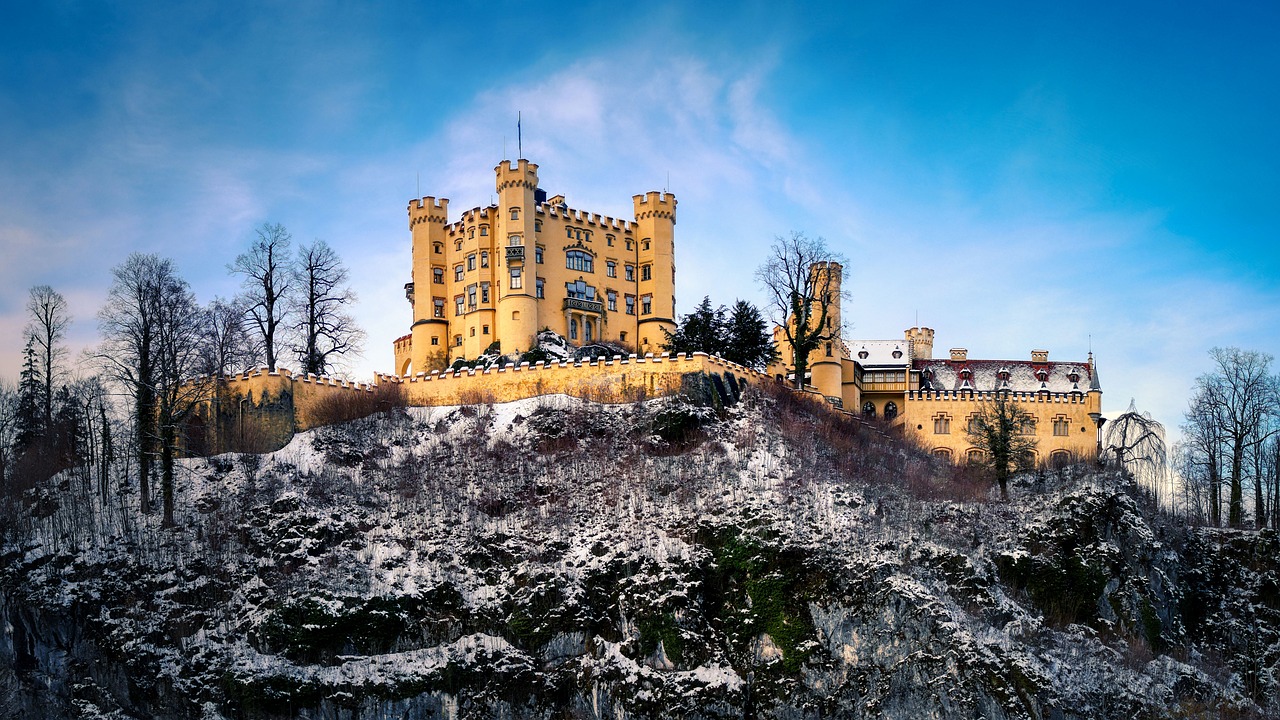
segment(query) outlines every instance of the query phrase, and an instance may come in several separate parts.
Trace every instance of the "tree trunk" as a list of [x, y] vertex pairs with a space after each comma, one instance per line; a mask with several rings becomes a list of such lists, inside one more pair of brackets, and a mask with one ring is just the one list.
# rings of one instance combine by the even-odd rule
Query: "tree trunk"
[[174, 467], [175, 433], [173, 421], [166, 419], [161, 422], [161, 459], [162, 471], [161, 484], [162, 506], [162, 527], [171, 527], [175, 526], [174, 517]]
[[1230, 481], [1229, 514], [1228, 523], [1231, 528], [1241, 528], [1243, 523], [1242, 500], [1242, 483], [1241, 476], [1243, 460], [1243, 446], [1241, 442], [1237, 441], [1233, 444]]
[[1210, 453], [1208, 460], [1209, 478], [1209, 490], [1210, 516], [1213, 527], [1221, 527], [1221, 481], [1216, 453]]

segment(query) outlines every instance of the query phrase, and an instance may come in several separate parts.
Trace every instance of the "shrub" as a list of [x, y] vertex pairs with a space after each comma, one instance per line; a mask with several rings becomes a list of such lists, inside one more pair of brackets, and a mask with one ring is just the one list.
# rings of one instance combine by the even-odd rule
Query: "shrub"
[[323, 426], [364, 418], [379, 412], [386, 412], [405, 407], [406, 401], [402, 385], [398, 383], [385, 383], [374, 387], [373, 392], [367, 392], [346, 390], [331, 392], [319, 400], [311, 410], [311, 426]]

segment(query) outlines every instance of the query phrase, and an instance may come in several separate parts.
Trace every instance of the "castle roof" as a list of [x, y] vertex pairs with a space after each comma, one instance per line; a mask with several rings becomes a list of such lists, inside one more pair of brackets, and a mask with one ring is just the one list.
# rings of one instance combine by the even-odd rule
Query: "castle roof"
[[[950, 391], [967, 390], [982, 391], [1009, 390], [1015, 392], [1046, 392], [1057, 393], [1086, 392], [1100, 388], [1087, 362], [1035, 362], [1023, 360], [975, 360], [955, 361], [944, 359], [914, 360], [913, 368], [921, 372], [920, 385], [921, 390]], [[1071, 380], [1073, 373], [1077, 379]]]
[[909, 344], [900, 338], [896, 340], [858, 340], [850, 341], [847, 346], [849, 356], [863, 367], [876, 366], [906, 366], [909, 361]]

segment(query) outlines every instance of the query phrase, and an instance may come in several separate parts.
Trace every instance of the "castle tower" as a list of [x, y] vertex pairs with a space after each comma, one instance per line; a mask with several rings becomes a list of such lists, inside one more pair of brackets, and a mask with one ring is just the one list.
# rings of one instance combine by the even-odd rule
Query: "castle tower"
[[637, 250], [639, 307], [637, 350], [641, 353], [658, 351], [666, 340], [666, 332], [675, 332], [674, 259], [674, 230], [677, 201], [673, 194], [652, 191], [642, 195], [633, 196], [636, 224], [636, 235], [639, 245]]
[[432, 290], [432, 257], [443, 252], [449, 200], [430, 196], [411, 201], [408, 206], [409, 227], [412, 235], [412, 280], [406, 287], [406, 294], [413, 307], [413, 324], [410, 332], [412, 340], [408, 366], [397, 352], [397, 373], [403, 374], [408, 370], [412, 372], [429, 372], [432, 367], [439, 364], [431, 353], [442, 353], [442, 340], [448, 333], [448, 320], [434, 316]]
[[[824, 297], [818, 297], [814, 303], [826, 303], [828, 327], [834, 334], [834, 339], [823, 341], [810, 357], [811, 384], [824, 395], [832, 397], [842, 397], [842, 368], [841, 363], [844, 353], [843, 343], [840, 338], [841, 324], [841, 293], [843, 267], [834, 261], [815, 263], [810, 269], [815, 291]], [[822, 312], [820, 307], [814, 307], [811, 316], [816, 323]]]
[[502, 270], [495, 278], [497, 289], [497, 336], [503, 340], [502, 352], [508, 353], [518, 350], [528, 350], [534, 345], [537, 329], [542, 326], [538, 316], [539, 308], [536, 296], [536, 270], [534, 266], [535, 226], [535, 191], [538, 185], [537, 165], [519, 158], [514, 165], [505, 160], [495, 167], [497, 196], [496, 242]]
[[910, 352], [912, 360], [927, 360], [932, 359], [932, 352], [934, 337], [934, 330], [926, 327], [913, 327], [905, 331], [905, 339], [910, 348]]

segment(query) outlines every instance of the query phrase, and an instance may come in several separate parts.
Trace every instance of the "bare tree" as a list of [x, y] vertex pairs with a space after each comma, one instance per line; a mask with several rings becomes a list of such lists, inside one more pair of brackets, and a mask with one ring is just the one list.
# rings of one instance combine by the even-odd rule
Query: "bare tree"
[[1220, 388], [1214, 383], [1208, 383], [1197, 387], [1192, 397], [1182, 425], [1183, 437], [1176, 466], [1184, 484], [1194, 495], [1195, 505], [1203, 510], [1203, 518], [1215, 527], [1221, 525], [1221, 511], [1224, 445], [1223, 421], [1219, 414], [1220, 405], [1215, 398]]
[[293, 328], [297, 341], [293, 349], [298, 357], [302, 372], [323, 375], [330, 370], [333, 359], [349, 352], [358, 352], [365, 335], [345, 309], [357, 299], [354, 293], [347, 285], [348, 272], [336, 252], [322, 240], [317, 240], [312, 244], [300, 247], [294, 271], [292, 313], [295, 320]]
[[213, 378], [221, 378], [249, 369], [260, 356], [250, 334], [246, 318], [247, 312], [239, 299], [225, 300], [217, 296], [205, 309], [206, 321], [206, 333], [201, 344], [201, 372]]
[[776, 236], [767, 261], [756, 270], [756, 278], [765, 287], [769, 299], [767, 309], [770, 319], [783, 329], [785, 340], [791, 351], [796, 387], [802, 387], [809, 368], [809, 355], [825, 342], [839, 342], [841, 329], [833, 320], [843, 297], [841, 286], [843, 278], [842, 258], [828, 249], [825, 240], [819, 237], [812, 239], [800, 232], [793, 232], [787, 237]]
[[[14, 461], [14, 445], [16, 437], [17, 424], [18, 394], [13, 386], [0, 379], [0, 488], [7, 488], [7, 480]], [[0, 490], [0, 497], [4, 496], [4, 492]]]
[[205, 332], [204, 318], [186, 282], [179, 277], [171, 261], [157, 256], [135, 253], [113, 271], [114, 280], [106, 304], [99, 313], [100, 328], [104, 341], [96, 355], [107, 377], [118, 383], [132, 399], [141, 510], [152, 511], [151, 483], [157, 457], [160, 461], [164, 522], [172, 523], [173, 461], [178, 439], [178, 428], [204, 389], [183, 383], [200, 370], [200, 350]]
[[266, 223], [256, 229], [257, 237], [246, 252], [238, 256], [228, 269], [231, 273], [242, 275], [242, 300], [247, 314], [258, 332], [262, 342], [262, 352], [269, 370], [275, 371], [288, 302], [292, 290], [291, 247], [292, 236], [283, 225]]
[[1210, 353], [1216, 367], [1214, 371], [1198, 377], [1187, 418], [1192, 435], [1218, 447], [1206, 449], [1206, 454], [1213, 458], [1219, 451], [1229, 462], [1227, 480], [1229, 484], [1228, 523], [1231, 527], [1242, 527], [1244, 514], [1243, 477], [1247, 455], [1280, 431], [1280, 427], [1270, 422], [1280, 411], [1280, 382], [1270, 373], [1271, 355], [1234, 348], [1213, 348]]
[[1105, 437], [1105, 443], [1108, 451], [1115, 459], [1116, 464], [1126, 473], [1151, 489], [1159, 502], [1168, 470], [1168, 456], [1163, 425], [1151, 417], [1150, 413], [1137, 411], [1135, 400], [1131, 400], [1129, 408], [1109, 424]]
[[1000, 488], [1002, 497], [1008, 499], [1007, 483], [1012, 471], [1030, 469], [1037, 445], [1034, 426], [1034, 418], [1005, 392], [998, 392], [991, 398], [980, 403], [977, 414], [971, 419], [966, 431], [967, 438], [973, 445], [983, 451], [985, 465], [992, 471]]
[[66, 349], [63, 343], [67, 329], [72, 321], [64, 297], [46, 284], [30, 288], [27, 306], [29, 320], [24, 330], [24, 337], [32, 343], [37, 359], [38, 378], [41, 388], [41, 407], [44, 427], [51, 427], [53, 420], [53, 400], [56, 383], [66, 373], [61, 363], [66, 354]]

